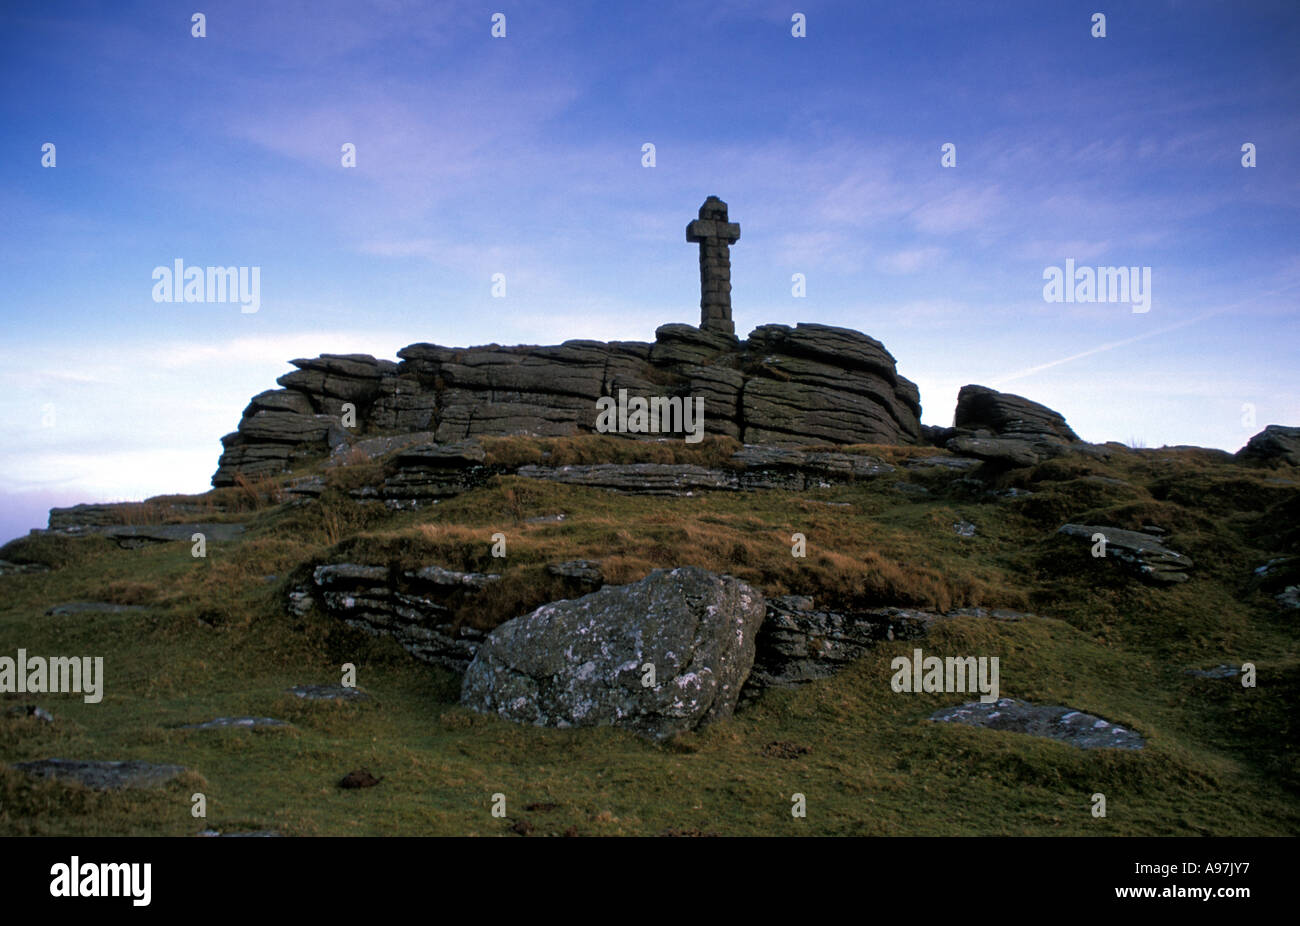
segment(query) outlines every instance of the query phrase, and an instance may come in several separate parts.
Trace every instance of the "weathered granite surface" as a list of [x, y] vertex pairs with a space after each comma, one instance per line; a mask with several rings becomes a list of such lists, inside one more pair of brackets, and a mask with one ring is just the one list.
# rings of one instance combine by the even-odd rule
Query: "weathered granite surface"
[[[745, 340], [681, 323], [660, 326], [654, 343], [575, 340], [552, 346], [450, 348], [421, 342], [399, 350], [400, 364], [354, 353], [291, 361], [297, 369], [279, 378], [280, 387], [252, 398], [235, 432], [222, 439], [224, 449], [213, 485], [234, 485], [237, 478], [280, 473], [299, 462], [360, 440], [427, 431], [439, 445], [482, 435], [559, 436], [595, 432], [598, 399], [626, 389], [630, 396], [702, 397], [706, 434], [731, 436], [752, 444], [800, 445], [814, 443], [913, 443], [921, 440], [918, 387], [897, 373], [894, 359], [879, 342], [860, 332], [820, 324], [762, 325]], [[355, 427], [345, 427], [345, 402], [355, 408]]]
[[579, 599], [554, 602], [497, 627], [480, 646], [462, 684], [462, 703], [477, 711], [495, 713], [515, 722], [557, 727], [615, 725], [661, 739], [731, 715], [754, 660], [755, 638], [765, 614], [763, 595], [742, 581], [691, 566], [654, 571], [642, 581], [623, 586], [609, 586]]
[[1036, 705], [1019, 699], [1003, 698], [993, 703], [972, 702], [936, 711], [931, 717], [931, 721], [957, 723], [1054, 739], [1082, 749], [1110, 748], [1136, 750], [1144, 749], [1145, 739], [1137, 733], [1094, 716], [1062, 706]]

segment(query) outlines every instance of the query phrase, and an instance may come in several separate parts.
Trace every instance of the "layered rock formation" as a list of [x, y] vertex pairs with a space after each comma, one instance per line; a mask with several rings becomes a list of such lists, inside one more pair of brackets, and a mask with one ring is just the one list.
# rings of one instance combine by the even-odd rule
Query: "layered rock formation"
[[914, 443], [921, 439], [919, 391], [915, 385], [897, 373], [894, 357], [877, 341], [855, 330], [812, 324], [760, 326], [745, 341], [679, 323], [659, 327], [654, 343], [572, 340], [556, 346], [450, 348], [421, 343], [399, 350], [400, 364], [363, 355], [331, 355], [291, 361], [297, 369], [279, 378], [280, 388], [253, 397], [234, 433], [227, 435], [213, 486], [235, 485], [236, 478], [276, 474], [361, 436], [429, 432], [439, 444], [477, 436], [562, 436], [596, 431], [598, 399], [627, 390], [629, 396], [702, 398], [705, 434], [733, 436], [747, 443], [795, 446], [814, 443]]
[[766, 617], [758, 638], [755, 661], [743, 695], [746, 699], [758, 696], [764, 689], [790, 687], [829, 677], [882, 641], [918, 639], [927, 635], [936, 623], [962, 617], [1007, 621], [1021, 620], [1032, 615], [1001, 609], [965, 608], [942, 612], [909, 608], [883, 607], [851, 612], [839, 612], [815, 609], [810, 598], [800, 596], [768, 598]]
[[1029, 466], [1077, 448], [1085, 446], [1058, 412], [1018, 395], [1002, 393], [980, 385], [965, 385], [960, 390], [952, 429], [927, 429], [926, 437], [931, 441], [956, 453], [1004, 466]]
[[320, 565], [313, 570], [311, 586], [291, 592], [291, 607], [304, 612], [315, 597], [327, 613], [373, 635], [390, 635], [416, 658], [459, 672], [465, 671], [485, 633], [463, 625], [458, 612], [481, 590], [500, 579], [500, 575], [458, 572], [431, 565], [418, 570], [402, 571], [383, 566], [342, 563]]

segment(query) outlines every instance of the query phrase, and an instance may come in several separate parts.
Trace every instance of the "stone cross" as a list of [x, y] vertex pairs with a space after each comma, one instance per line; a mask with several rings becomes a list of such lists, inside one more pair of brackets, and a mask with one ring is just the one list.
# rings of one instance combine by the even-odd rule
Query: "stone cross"
[[701, 310], [700, 329], [734, 336], [730, 295], [730, 265], [729, 248], [740, 236], [740, 225], [728, 221], [727, 204], [715, 196], [709, 196], [699, 210], [699, 218], [689, 223], [686, 229], [687, 242], [700, 244]]

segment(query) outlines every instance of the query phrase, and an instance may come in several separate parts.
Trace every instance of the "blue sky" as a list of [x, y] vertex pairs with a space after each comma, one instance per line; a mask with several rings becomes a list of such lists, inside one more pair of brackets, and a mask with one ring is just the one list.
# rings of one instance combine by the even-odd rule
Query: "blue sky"
[[[743, 235], [732, 251], [734, 314], [739, 335], [763, 323], [818, 322], [857, 328], [883, 341], [920, 389], [926, 424], [950, 424], [958, 387], [982, 382], [1056, 407], [1085, 439], [1237, 448], [1267, 423], [1300, 424], [1297, 322], [1300, 302], [1300, 4], [1283, 2], [804, 3], [324, 2], [18, 2], [0, 11], [0, 333], [0, 541], [42, 524], [49, 505], [203, 490], [249, 396], [271, 387], [293, 357], [356, 351], [390, 358], [405, 344], [555, 343], [574, 337], [650, 340], [659, 323], [698, 320], [698, 263], [683, 228], [709, 193], [727, 200]], [[260, 267], [261, 305], [154, 303], [152, 270], [180, 258], [187, 264]], [[1071, 258], [1079, 265], [1152, 267], [1151, 311], [1116, 303], [1046, 303], [1042, 272]], [[205, 13], [207, 37], [192, 38], [190, 14]], [[792, 13], [806, 15], [807, 38], [791, 36]], [[1105, 39], [1090, 35], [1095, 11], [1107, 14]], [[356, 145], [357, 167], [340, 166], [342, 144]], [[492, 274], [505, 273], [507, 297], [491, 297]], [[807, 297], [791, 296], [791, 274], [806, 275]], [[506, 14], [506, 37], [490, 37], [494, 12]], [[1244, 142], [1256, 145], [1257, 167], [1241, 166]], [[957, 166], [940, 166], [943, 144], [956, 145]], [[56, 167], [41, 167], [44, 143], [56, 144]], [[643, 143], [655, 144], [656, 166], [642, 167]]]

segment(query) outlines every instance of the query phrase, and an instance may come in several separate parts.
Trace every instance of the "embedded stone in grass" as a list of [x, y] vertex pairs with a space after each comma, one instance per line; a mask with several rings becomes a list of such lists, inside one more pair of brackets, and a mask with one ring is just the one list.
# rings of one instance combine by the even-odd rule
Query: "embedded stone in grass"
[[214, 829], [206, 829], [196, 834], [200, 837], [255, 837], [259, 838], [278, 837], [283, 836], [279, 832], [268, 830], [245, 831], [233, 832], [224, 832]]
[[771, 758], [794, 759], [812, 752], [811, 747], [786, 741], [774, 741], [764, 746], [761, 751], [762, 756]]
[[53, 606], [46, 611], [46, 615], [59, 617], [87, 613], [119, 613], [138, 612], [148, 610], [144, 606], [136, 605], [122, 605], [105, 602], [89, 601], [74, 601]]
[[1215, 679], [1233, 678], [1240, 673], [1241, 667], [1237, 665], [1227, 664], [1221, 664], [1205, 670], [1193, 669], [1185, 670], [1184, 674], [1200, 678]]
[[206, 523], [195, 523], [147, 525], [115, 525], [93, 529], [93, 532], [101, 534], [116, 542], [120, 547], [132, 549], [152, 544], [182, 541], [190, 542], [194, 533], [202, 533], [208, 543], [232, 541], [238, 539], [245, 531], [244, 525], [233, 523]]
[[237, 727], [242, 728], [267, 727], [283, 727], [292, 726], [288, 722], [266, 717], [219, 717], [211, 720], [199, 723], [182, 725], [176, 729], [187, 729], [200, 730]]
[[40, 722], [47, 723], [54, 723], [54, 717], [50, 712], [36, 705], [29, 704], [11, 707], [5, 712], [9, 716], [13, 716], [23, 718], [31, 717]]
[[690, 566], [656, 571], [635, 584], [607, 587], [578, 599], [554, 602], [497, 627], [480, 646], [464, 677], [461, 704], [481, 712], [494, 713], [515, 722], [557, 727], [615, 725], [661, 739], [731, 715], [754, 658], [755, 637], [765, 614], [763, 594], [740, 580]]
[[1012, 487], [1000, 490], [988, 490], [985, 494], [992, 497], [1009, 498], [1026, 498], [1034, 495], [1035, 493], [1031, 491], [1015, 487]]
[[1003, 698], [993, 703], [971, 702], [938, 710], [930, 716], [932, 721], [957, 723], [1054, 739], [1082, 749], [1109, 748], [1139, 750], [1145, 746], [1144, 738], [1135, 732], [1095, 716], [1063, 706], [1034, 705], [1022, 700]]
[[1067, 523], [1058, 529], [1059, 533], [1093, 545], [1100, 542], [1093, 539], [1098, 533], [1105, 538], [1105, 558], [1115, 558], [1130, 570], [1151, 581], [1163, 584], [1170, 584], [1188, 581], [1187, 571], [1194, 565], [1190, 557], [1166, 548], [1160, 537], [1110, 526]]
[[897, 491], [907, 495], [918, 496], [928, 496], [931, 492], [924, 486], [907, 482], [895, 482], [893, 488]]
[[301, 699], [310, 700], [356, 701], [369, 699], [370, 695], [358, 688], [335, 685], [301, 685], [285, 690]]
[[13, 764], [13, 767], [35, 777], [80, 784], [93, 790], [113, 790], [151, 788], [164, 785], [188, 770], [179, 765], [157, 764], [133, 760], [121, 761], [73, 760], [53, 758]]
[[4, 560], [0, 560], [0, 576], [5, 576], [23, 574], [32, 574], [49, 572], [50, 568], [48, 565], [36, 563], [15, 563]]
[[551, 563], [546, 566], [547, 574], [555, 577], [575, 580], [580, 583], [598, 587], [603, 584], [605, 578], [598, 562], [578, 560], [561, 563]]
[[965, 538], [970, 538], [976, 536], [976, 526], [968, 521], [962, 520], [957, 522], [953, 525], [953, 529], [958, 536]]

